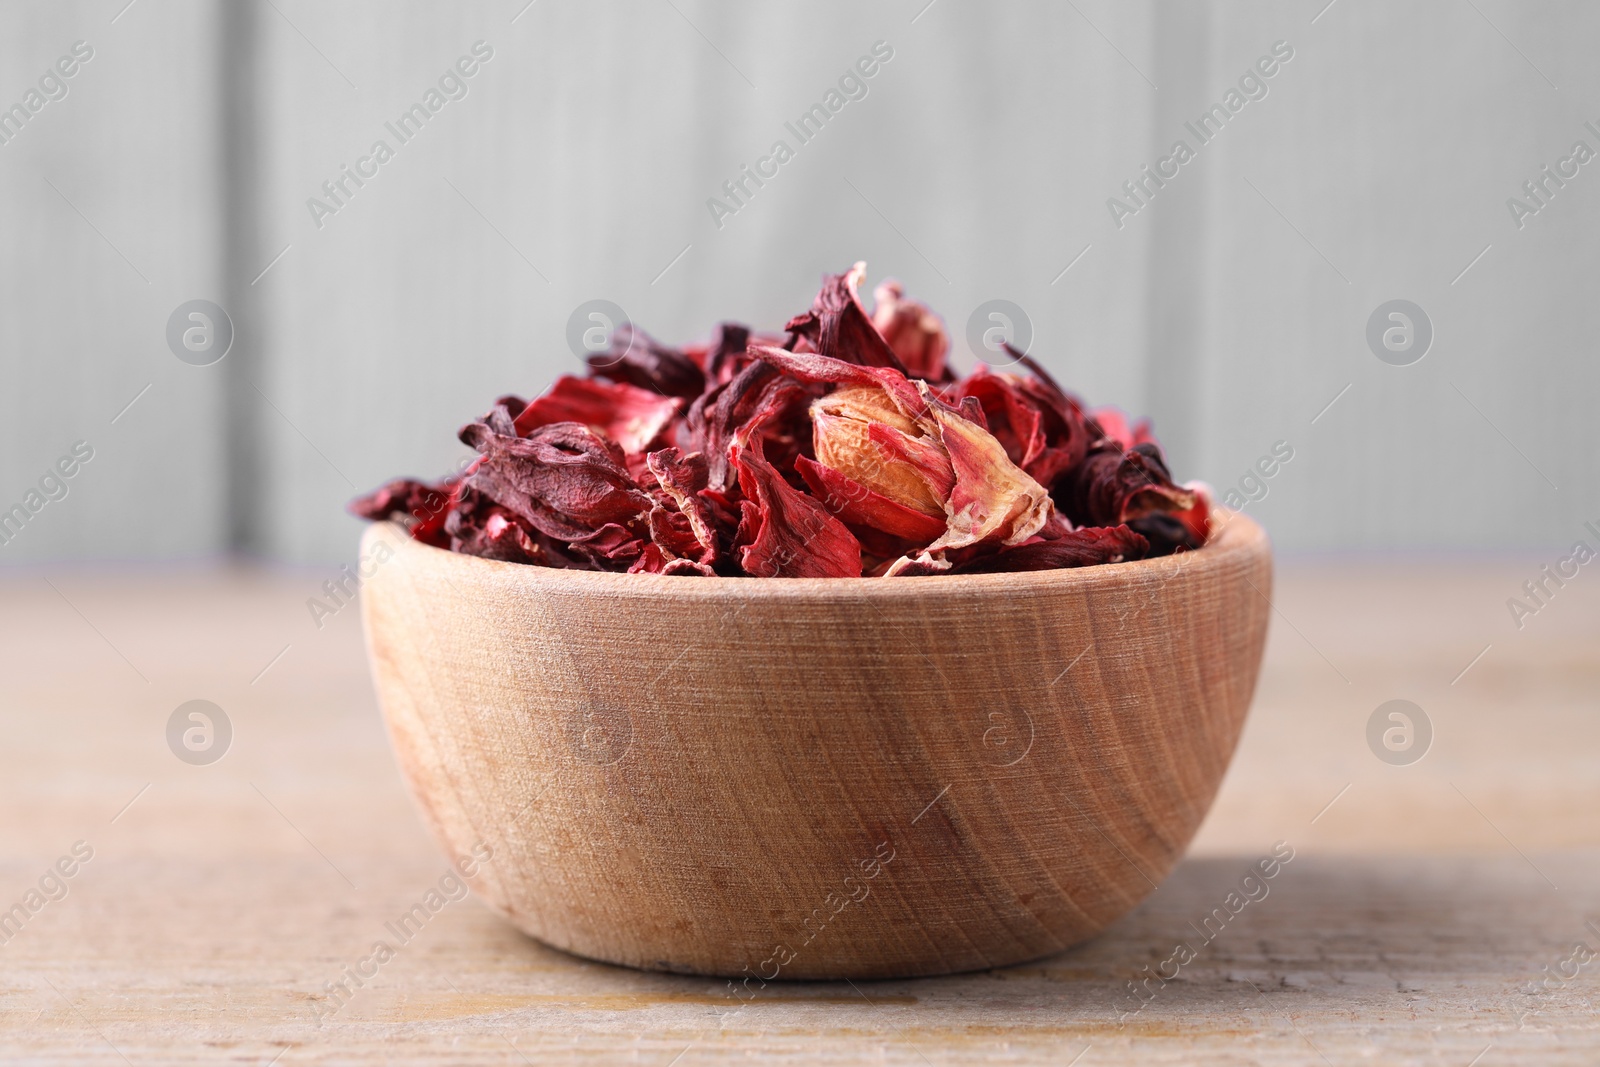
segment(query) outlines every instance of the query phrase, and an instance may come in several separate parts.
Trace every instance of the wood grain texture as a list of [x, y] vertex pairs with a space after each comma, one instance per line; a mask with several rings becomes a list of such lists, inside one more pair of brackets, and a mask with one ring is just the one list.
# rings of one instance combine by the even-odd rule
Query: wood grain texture
[[[959, 1063], [1315, 1067], [1364, 1063], [1456, 1067], [1524, 1064], [1587, 1067], [1600, 1058], [1600, 972], [1593, 966], [1537, 997], [1526, 991], [1600, 920], [1600, 714], [1600, 587], [1575, 581], [1521, 633], [1508, 626], [1503, 598], [1548, 559], [1279, 565], [1262, 679], [1238, 750], [1209, 815], [1181, 863], [1137, 908], [1085, 943], [1038, 963], [943, 978], [864, 982], [774, 982], [742, 1004], [721, 980], [598, 965], [541, 945], [470, 896], [445, 907], [403, 946], [385, 929], [437, 885], [445, 867], [401, 780], [374, 696], [354, 606], [314, 627], [304, 605], [329, 575], [320, 571], [54, 570], [0, 575], [0, 905], [10, 906], [78, 838], [96, 849], [64, 899], [50, 903], [0, 949], [0, 1060], [59, 1066], [244, 1065], [640, 1064], [649, 1067], [762, 1063], [921, 1066]], [[1129, 981], [1164, 958], [1257, 859], [1286, 838], [1299, 855], [1254, 903], [1136, 1017], [1120, 1019]], [[1435, 719], [1434, 751], [1410, 768], [1384, 765], [1368, 750], [1363, 728], [1375, 705], [1397, 695], [1418, 701]], [[216, 700], [234, 720], [228, 756], [208, 768], [179, 763], [162, 737], [173, 707], [196, 696]], [[385, 937], [399, 954], [333, 1013], [327, 988]], [[876, 894], [826, 930], [849, 938]]]
[[694, 579], [561, 571], [464, 557], [414, 543], [393, 525], [369, 531], [365, 555], [389, 542], [397, 555], [365, 586], [363, 602], [374, 673], [401, 767], [434, 833], [452, 855], [493, 850], [472, 884], [495, 909], [544, 942], [589, 958], [669, 972], [737, 976], [748, 993], [772, 979], [884, 978], [961, 972], [1040, 958], [1082, 941], [1131, 909], [1171, 871], [1204, 818], [1234, 750], [1257, 677], [1269, 610], [1270, 548], [1258, 525], [1239, 517], [1200, 553], [1083, 570], [894, 580]]

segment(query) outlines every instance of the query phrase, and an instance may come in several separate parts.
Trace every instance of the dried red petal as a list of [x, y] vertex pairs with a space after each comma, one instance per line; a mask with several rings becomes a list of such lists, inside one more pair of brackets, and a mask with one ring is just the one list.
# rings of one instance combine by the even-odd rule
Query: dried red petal
[[[514, 419], [515, 435], [526, 437], [537, 428], [563, 422], [583, 423], [594, 432], [615, 441], [627, 453], [642, 453], [654, 442], [679, 412], [682, 402], [675, 398], [621, 383], [561, 376], [547, 393], [526, 406]], [[491, 428], [502, 434], [506, 431], [490, 423]]]
[[968, 421], [987, 431], [990, 429], [987, 416], [981, 404], [975, 397], [962, 397], [954, 406], [960, 415]]
[[1064, 391], [1029, 357], [1020, 358], [1032, 376], [993, 372], [980, 365], [970, 377], [954, 386], [946, 395], [979, 400], [991, 431], [1005, 445], [1009, 457], [1039, 483], [1050, 486], [1060, 474], [1082, 463], [1092, 440], [1102, 435], [1091, 425], [1079, 402]]
[[668, 561], [660, 573], [667, 575], [703, 576], [711, 577], [716, 575], [716, 571], [708, 565], [691, 560], [682, 558]]
[[774, 450], [781, 456], [792, 457], [798, 448], [799, 428], [804, 421], [806, 406], [813, 394], [795, 381], [784, 377], [764, 362], [752, 362], [725, 384], [713, 387], [692, 405], [687, 417], [687, 431], [680, 435], [685, 446], [704, 453], [708, 464], [708, 486], [719, 491], [729, 486], [731, 472], [730, 449], [735, 438], [748, 426], [762, 424], [779, 447]]
[[697, 539], [685, 516], [680, 512], [656, 505], [647, 515], [647, 527], [652, 541], [671, 558], [695, 556], [705, 548]]
[[1131, 522], [1155, 513], [1188, 511], [1196, 505], [1195, 493], [1173, 485], [1158, 446], [1151, 442], [1141, 443], [1125, 451], [1109, 438], [1094, 448], [1082, 464], [1057, 483], [1056, 500], [1071, 520], [1082, 526], [1108, 526]]
[[707, 352], [707, 376], [713, 384], [728, 381], [747, 361], [746, 352], [750, 339], [750, 329], [740, 324], [727, 322], [719, 324]]
[[506, 561], [548, 566], [551, 561], [544, 544], [544, 535], [528, 528], [512, 514], [473, 489], [463, 486], [445, 524], [451, 550], [464, 554]]
[[[927, 510], [919, 493], [910, 491], [901, 475], [887, 481], [872, 472], [913, 470], [933, 488], [932, 499], [943, 505], [947, 529], [916, 558], [934, 568], [950, 566], [945, 552], [983, 544], [1016, 544], [1034, 534], [1048, 519], [1053, 508], [1047, 491], [1009, 460], [1003, 447], [984, 427], [937, 398], [925, 382], [911, 382], [893, 369], [858, 366], [822, 355], [793, 354], [753, 345], [752, 352], [771, 365], [803, 381], [839, 384], [855, 389], [876, 387], [903, 417], [914, 423], [921, 436], [909, 435], [886, 414], [869, 426], [870, 450], [861, 446], [853, 429], [845, 444], [863, 453], [847, 462], [825, 457], [823, 443], [830, 430], [828, 403], [815, 404], [813, 417], [819, 435], [818, 456], [826, 464], [912, 510]], [[873, 404], [845, 403], [840, 415], [870, 416]], [[909, 557], [889, 568], [892, 574], [914, 562]], [[948, 468], [948, 482], [939, 475]]]
[[706, 382], [703, 370], [682, 351], [661, 344], [630, 323], [623, 323], [612, 332], [610, 351], [588, 356], [586, 360], [593, 374], [643, 389], [658, 395], [691, 399], [703, 393]]
[[875, 386], [884, 390], [905, 415], [914, 418], [923, 413], [926, 403], [904, 374], [893, 368], [881, 368], [856, 364], [821, 354], [794, 353], [766, 346], [752, 345], [750, 351], [767, 365], [780, 371], [790, 378], [810, 384], [862, 385]]
[[451, 479], [435, 487], [414, 479], [400, 478], [391, 481], [372, 493], [352, 501], [347, 509], [358, 517], [373, 521], [398, 520], [409, 527], [410, 534], [416, 540], [439, 547], [449, 547], [444, 527], [460, 479]]
[[858, 297], [858, 288], [865, 272], [865, 263], [859, 262], [843, 275], [824, 275], [822, 287], [815, 299], [811, 310], [793, 318], [786, 325], [786, 329], [803, 337], [823, 356], [865, 366], [891, 368], [904, 374], [907, 369], [868, 316]]
[[629, 568], [629, 573], [651, 573], [667, 575], [708, 576], [715, 576], [715, 570], [708, 565], [684, 558], [669, 558], [654, 544], [647, 544], [640, 556]]
[[1212, 504], [1210, 488], [1204, 483], [1191, 481], [1182, 487], [1193, 494], [1195, 498], [1195, 505], [1175, 515], [1182, 522], [1192, 538], [1191, 547], [1201, 547], [1209, 538], [1211, 530], [1211, 514]]
[[654, 502], [637, 487], [625, 467], [620, 449], [580, 424], [567, 422], [536, 428], [526, 438], [497, 434], [484, 423], [472, 423], [462, 429], [460, 439], [483, 454], [482, 461], [466, 481], [472, 487], [550, 537], [574, 543], [590, 536], [607, 524], [640, 525]]
[[981, 544], [1015, 545], [1036, 533], [1049, 520], [1053, 508], [1047, 491], [1008, 459], [1002, 446], [991, 434], [932, 397], [928, 385], [920, 386], [928, 405], [929, 417], [950, 460], [955, 479], [946, 507], [949, 526], [945, 535], [927, 547], [932, 552]]
[[1145, 537], [1124, 525], [1113, 527], [1079, 528], [1053, 540], [1036, 540], [990, 555], [977, 558], [953, 568], [952, 573], [988, 573], [1061, 569], [1119, 562], [1144, 558], [1151, 547]]
[[637, 535], [627, 527], [613, 523], [607, 523], [586, 536], [571, 541], [571, 549], [589, 560], [601, 570], [632, 569], [632, 565], [651, 546], [651, 542]]
[[[648, 467], [662, 489], [674, 502], [702, 550], [693, 557], [707, 563], [714, 562], [719, 553], [716, 532], [716, 517], [710, 505], [700, 494], [708, 487], [709, 476], [707, 460], [703, 454], [696, 452], [684, 454], [674, 446], [649, 454], [647, 458]], [[677, 555], [690, 555], [687, 551]]]
[[1037, 405], [1024, 397], [1014, 376], [991, 372], [980, 363], [971, 376], [956, 385], [947, 395], [947, 399], [977, 402], [984, 412], [990, 432], [1001, 442], [1012, 462], [1025, 468], [1044, 450], [1043, 413]]
[[860, 544], [839, 519], [835, 518], [822, 504], [787, 483], [763, 455], [759, 435], [734, 445], [732, 452], [741, 487], [755, 499], [744, 501], [745, 514], [741, 522], [741, 536], [749, 538], [739, 548], [739, 561], [745, 572], [756, 577], [858, 577], [862, 570]]
[[651, 573], [658, 574], [663, 572], [669, 560], [662, 550], [654, 543], [644, 545], [637, 559], [632, 562], [628, 568], [628, 573]]
[[947, 524], [942, 516], [934, 517], [905, 506], [832, 469], [801, 456], [796, 461], [796, 469], [819, 501], [848, 525], [867, 527], [924, 546], [944, 533]]
[[1130, 521], [1130, 525], [1150, 541], [1153, 554], [1164, 555], [1198, 548], [1206, 543], [1210, 532], [1210, 504], [1209, 491], [1200, 483], [1190, 483], [1183, 487], [1195, 497], [1195, 505], [1187, 510], [1168, 512], [1154, 512]]

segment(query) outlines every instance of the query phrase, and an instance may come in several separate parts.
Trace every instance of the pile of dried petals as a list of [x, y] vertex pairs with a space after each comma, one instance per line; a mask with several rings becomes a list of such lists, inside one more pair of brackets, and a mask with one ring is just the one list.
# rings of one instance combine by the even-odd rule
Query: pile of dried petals
[[945, 364], [949, 341], [939, 318], [890, 281], [878, 287], [870, 316], [857, 295], [864, 264], [826, 279], [810, 310], [788, 322], [784, 337], [725, 322], [708, 345], [671, 349], [626, 326], [616, 331], [610, 351], [590, 357], [589, 378], [565, 376], [531, 403], [509, 395], [459, 434], [479, 454], [461, 474], [434, 485], [398, 479], [351, 505], [362, 518], [405, 522], [414, 539], [455, 552], [550, 567], [671, 574], [776, 577], [853, 577], [1038, 570], [1116, 562], [1196, 548], [1207, 539], [1209, 504], [1200, 486], [1175, 486], [1146, 421], [1133, 426], [1115, 409], [1088, 411], [1028, 357], [1018, 355], [1016, 374], [980, 366], [959, 381]]

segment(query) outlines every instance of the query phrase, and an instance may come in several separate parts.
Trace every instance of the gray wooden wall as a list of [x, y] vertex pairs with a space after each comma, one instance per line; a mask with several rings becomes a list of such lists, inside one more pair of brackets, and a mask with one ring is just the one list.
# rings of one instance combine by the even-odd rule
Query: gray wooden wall
[[[586, 299], [609, 298], [663, 339], [690, 340], [724, 317], [776, 325], [808, 303], [820, 275], [865, 258], [872, 280], [892, 273], [945, 314], [958, 341], [979, 302], [1007, 298], [1028, 312], [1036, 355], [1089, 399], [1152, 414], [1178, 474], [1228, 488], [1281, 439], [1295, 452], [1254, 505], [1283, 549], [1563, 549], [1597, 518], [1595, 233], [1600, 165], [1585, 166], [1519, 229], [1505, 201], [1600, 124], [1600, 8], [1502, 1], [979, 4], [966, 0], [744, 5], [689, 1], [325, 5], [304, 0], [101, 0], [0, 7], [0, 107], [19, 100], [80, 39], [95, 53], [0, 153], [0, 510], [18, 502], [77, 440], [90, 441], [94, 456], [0, 553], [0, 564], [61, 558], [166, 559], [242, 550], [283, 559], [348, 557], [359, 527], [341, 511], [346, 498], [397, 473], [441, 473], [462, 453], [453, 431], [503, 391], [534, 393], [577, 364], [564, 339], [568, 314]], [[1177, 139], [1279, 40], [1294, 56], [1138, 213], [1114, 223], [1106, 202]], [[195, 297], [223, 304], [236, 326], [232, 351], [211, 367], [180, 363], [164, 340], [169, 313]], [[1365, 341], [1368, 315], [1394, 297], [1420, 304], [1436, 330], [1428, 356], [1409, 367], [1380, 363]], [[786, 129], [881, 40], [894, 54], [812, 142], [800, 146]], [[481, 40], [493, 53], [409, 142], [385, 130]], [[795, 156], [720, 227], [705, 202], [783, 137]], [[334, 214], [315, 221], [306, 203], [383, 138], [395, 152]]]

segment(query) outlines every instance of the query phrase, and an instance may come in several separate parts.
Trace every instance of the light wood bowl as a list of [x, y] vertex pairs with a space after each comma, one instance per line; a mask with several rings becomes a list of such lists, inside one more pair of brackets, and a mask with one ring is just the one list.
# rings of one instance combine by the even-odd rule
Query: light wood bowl
[[1257, 523], [1224, 511], [1219, 534], [1198, 553], [1055, 572], [884, 579], [730, 579], [575, 572], [482, 560], [417, 544], [393, 524], [372, 527], [362, 549], [370, 557], [381, 539], [395, 551], [364, 584], [363, 612], [377, 688], [401, 768], [433, 832], [453, 857], [493, 851], [469, 881], [482, 898], [534, 938], [581, 956], [648, 969], [733, 976], [751, 991], [762, 981], [934, 975], [1011, 964], [1063, 951], [1127, 912], [1174, 867], [1209, 808], [1238, 740], [1258, 672], [1270, 606], [1271, 548]]

